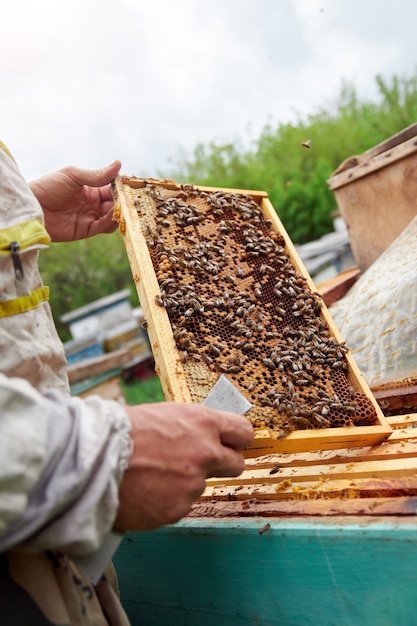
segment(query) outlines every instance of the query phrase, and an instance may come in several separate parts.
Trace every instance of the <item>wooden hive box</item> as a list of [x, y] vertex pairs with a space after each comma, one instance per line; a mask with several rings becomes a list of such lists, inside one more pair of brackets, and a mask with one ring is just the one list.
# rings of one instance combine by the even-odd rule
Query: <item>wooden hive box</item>
[[415, 123], [362, 154], [345, 159], [328, 180], [328, 187], [334, 192], [337, 203], [348, 230], [351, 247], [357, 264], [363, 273], [379, 257], [410, 223], [417, 213], [415, 198], [417, 175], [417, 124]]
[[391, 429], [355, 363], [265, 192], [178, 185], [172, 181], [119, 177], [114, 182], [115, 219], [119, 222], [148, 331], [157, 370], [167, 400], [203, 403], [221, 373], [225, 375], [253, 405], [247, 416], [255, 428], [255, 438], [251, 448], [245, 451], [247, 458], [277, 452], [292, 452], [376, 444], [389, 436]]

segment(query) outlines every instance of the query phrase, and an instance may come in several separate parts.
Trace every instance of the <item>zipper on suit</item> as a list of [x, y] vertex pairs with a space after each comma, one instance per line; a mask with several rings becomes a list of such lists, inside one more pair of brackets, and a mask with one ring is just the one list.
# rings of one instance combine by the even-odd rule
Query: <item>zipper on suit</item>
[[23, 268], [21, 262], [19, 251], [20, 251], [20, 244], [15, 241], [10, 243], [10, 247], [9, 247], [12, 259], [15, 272], [16, 279], [21, 280], [24, 276]]

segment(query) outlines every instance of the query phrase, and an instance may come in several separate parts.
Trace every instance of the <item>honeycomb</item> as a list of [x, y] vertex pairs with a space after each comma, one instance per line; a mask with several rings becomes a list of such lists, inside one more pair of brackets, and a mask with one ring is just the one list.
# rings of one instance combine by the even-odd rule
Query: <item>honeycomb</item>
[[166, 309], [180, 360], [194, 401], [202, 403], [220, 374], [224, 373], [253, 405], [246, 415], [256, 428], [270, 428], [271, 435], [278, 438], [298, 430], [370, 425], [377, 423], [376, 409], [368, 396], [349, 382], [346, 345], [334, 339], [321, 313], [322, 299], [311, 290], [305, 277], [298, 272], [287, 252], [284, 237], [273, 229], [271, 224], [251, 195], [220, 190], [205, 191], [188, 184], [172, 189], [148, 181], [144, 187], [132, 191], [134, 204], [160, 289], [155, 302]]

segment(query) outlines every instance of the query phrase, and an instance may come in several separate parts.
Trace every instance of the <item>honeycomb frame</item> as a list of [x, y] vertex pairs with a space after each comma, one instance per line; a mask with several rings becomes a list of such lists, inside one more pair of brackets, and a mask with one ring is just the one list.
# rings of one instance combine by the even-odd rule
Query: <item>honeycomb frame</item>
[[[171, 181], [118, 176], [113, 185], [115, 204], [114, 219], [119, 222], [155, 360], [155, 366], [166, 400], [202, 403], [221, 373], [225, 374], [254, 405], [247, 415], [255, 429], [254, 443], [244, 452], [247, 457], [279, 452], [289, 452], [375, 444], [389, 436], [391, 429], [346, 346], [271, 203], [266, 192], [183, 185]], [[324, 359], [310, 356], [318, 353], [313, 344], [325, 350]], [[357, 413], [364, 415], [364, 422], [354, 426]], [[294, 348], [303, 352], [303, 364]]]

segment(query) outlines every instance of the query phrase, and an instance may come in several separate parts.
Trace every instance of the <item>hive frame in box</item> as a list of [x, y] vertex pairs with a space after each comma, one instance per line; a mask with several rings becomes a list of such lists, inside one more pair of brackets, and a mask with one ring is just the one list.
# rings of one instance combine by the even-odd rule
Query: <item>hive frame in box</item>
[[[155, 365], [166, 399], [178, 402], [192, 402], [193, 400], [186, 376], [180, 360], [167, 311], [156, 303], [156, 298], [160, 293], [160, 288], [153, 266], [145, 235], [142, 230], [134, 200], [135, 190], [143, 188], [149, 183], [170, 190], [180, 190], [181, 186], [172, 181], [148, 179], [123, 176], [116, 178], [114, 185], [115, 208], [114, 219], [118, 221], [124, 241], [134, 280], [145, 319], [155, 361]], [[351, 355], [347, 352], [347, 379], [353, 387], [368, 397], [374, 407], [378, 423], [370, 426], [337, 427], [309, 430], [297, 430], [281, 438], [273, 437], [268, 429], [255, 429], [254, 443], [245, 452], [246, 458], [278, 452], [292, 452], [322, 449], [334, 449], [343, 445], [347, 447], [373, 445], [387, 438], [393, 432]], [[250, 196], [259, 206], [263, 214], [272, 224], [272, 229], [284, 238], [286, 251], [293, 265], [305, 278], [310, 290], [315, 293], [316, 288], [305, 268], [292, 242], [275, 211], [266, 192], [206, 187], [200, 186], [196, 188], [202, 192], [214, 192], [219, 191], [230, 194], [244, 194]], [[331, 334], [338, 343], [343, 341], [324, 303], [320, 315], [326, 324]]]

